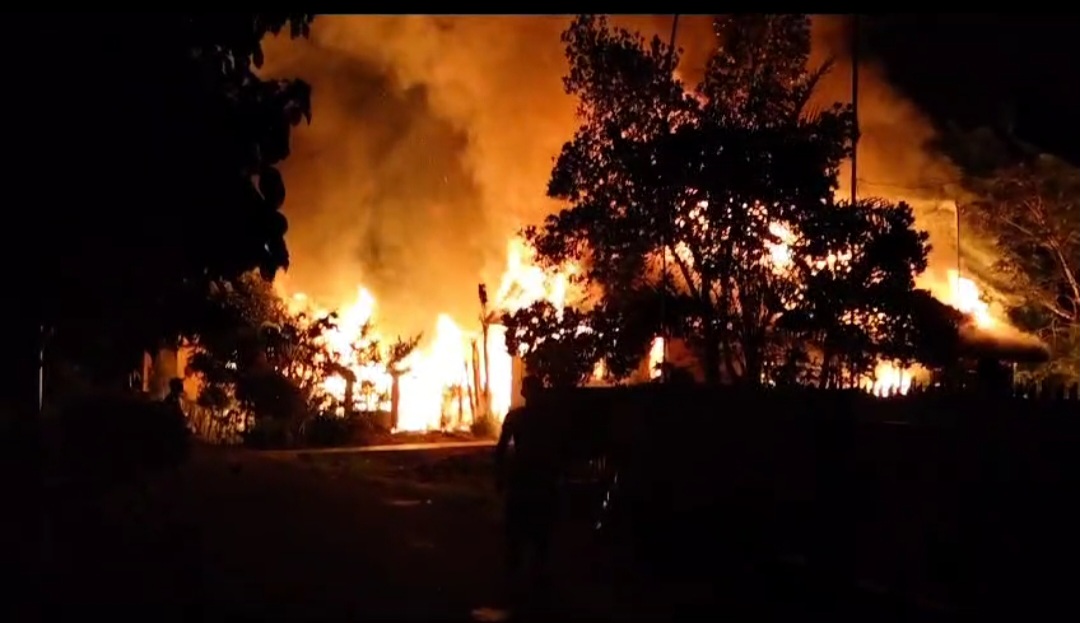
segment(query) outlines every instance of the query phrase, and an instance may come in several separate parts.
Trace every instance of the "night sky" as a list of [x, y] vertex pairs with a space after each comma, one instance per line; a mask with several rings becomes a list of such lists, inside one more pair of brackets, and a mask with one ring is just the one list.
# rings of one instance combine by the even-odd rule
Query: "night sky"
[[1004, 126], [1010, 120], [1017, 137], [1080, 164], [1080, 16], [1056, 15], [1051, 16], [983, 14], [891, 14], [863, 17], [864, 49], [885, 63], [890, 80], [938, 122], [952, 121], [964, 126], [993, 125]]

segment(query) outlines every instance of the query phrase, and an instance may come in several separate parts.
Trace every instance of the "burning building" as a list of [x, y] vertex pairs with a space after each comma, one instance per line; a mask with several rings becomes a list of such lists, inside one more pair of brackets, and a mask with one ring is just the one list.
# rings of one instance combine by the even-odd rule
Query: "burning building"
[[[362, 408], [396, 413], [397, 430], [464, 427], [486, 410], [498, 420], [515, 403], [522, 366], [506, 349], [504, 328], [478, 317], [473, 287], [479, 281], [499, 285], [491, 292], [491, 310], [512, 311], [539, 300], [564, 305], [571, 289], [573, 266], [545, 272], [535, 265], [514, 232], [559, 208], [544, 192], [555, 153], [576, 128], [574, 101], [563, 93], [561, 79], [567, 68], [559, 40], [567, 18], [325, 16], [315, 21], [310, 41], [267, 41], [267, 75], [300, 76], [313, 84], [313, 122], [295, 132], [292, 154], [283, 167], [289, 194], [285, 204], [293, 266], [280, 283], [298, 310], [338, 311], [338, 328], [326, 336], [332, 355], [372, 392], [356, 396]], [[949, 162], [924, 147], [934, 132], [918, 110], [890, 87], [877, 66], [861, 64], [859, 182], [864, 193], [909, 201], [916, 209], [919, 227], [930, 232], [935, 251], [917, 285], [974, 319], [980, 335], [1004, 335], [1012, 330], [977, 287], [979, 270], [990, 263], [977, 240], [964, 243], [965, 277], [958, 275], [954, 208], [941, 181], [952, 177]], [[849, 101], [851, 93], [843, 22], [823, 17], [814, 21], [814, 63], [833, 56], [838, 62], [818, 88], [820, 101]], [[424, 331], [424, 340], [395, 370], [354, 364], [360, 330], [371, 322], [386, 336]], [[715, 41], [709, 17], [685, 17], [680, 24], [678, 45], [685, 50], [680, 70], [688, 82], [696, 82]], [[876, 393], [903, 392], [921, 373], [882, 362], [865, 387]], [[665, 350], [669, 362], [693, 369], [687, 348], [674, 341], [656, 341], [634, 380], [651, 379]], [[670, 32], [669, 16], [617, 17], [615, 22], [649, 34]], [[342, 397], [349, 383], [342, 375], [326, 380], [326, 391]]]

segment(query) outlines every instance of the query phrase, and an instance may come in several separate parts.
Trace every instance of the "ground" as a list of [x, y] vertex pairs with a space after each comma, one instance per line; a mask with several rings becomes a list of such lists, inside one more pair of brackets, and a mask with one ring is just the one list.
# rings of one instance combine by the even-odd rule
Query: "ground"
[[[50, 616], [132, 613], [162, 619], [225, 617], [282, 620], [383, 620], [468, 621], [475, 609], [500, 604], [500, 535], [498, 501], [490, 481], [491, 447], [472, 447], [380, 452], [270, 453], [204, 447], [180, 470], [149, 482], [147, 495], [130, 486], [105, 497], [55, 491], [53, 516], [43, 557], [47, 562], [41, 585], [48, 597], [42, 614]], [[746, 620], [746, 609], [774, 620], [816, 620], [813, 582], [805, 573], [771, 570], [733, 573], [722, 586], [665, 588], [624, 571], [586, 519], [565, 517], [556, 540], [551, 596], [540, 620], [659, 621], [701, 616], [705, 607], [712, 617], [735, 608], [735, 620]], [[861, 594], [852, 600], [860, 614], [850, 620], [901, 621], [895, 604]], [[916, 620], [936, 619], [921, 612]]]
[[[179, 616], [216, 614], [265, 618], [468, 620], [473, 609], [497, 603], [500, 547], [497, 502], [483, 471], [489, 468], [490, 448], [326, 455], [269, 454], [201, 447], [187, 467], [153, 483], [153, 493], [137, 515], [130, 510], [137, 496], [129, 488], [105, 505], [122, 513], [90, 512], [73, 500], [50, 529], [50, 570], [46, 578], [52, 607], [76, 609], [84, 615], [100, 607], [154, 610]], [[615, 598], [598, 550], [589, 546], [589, 527], [581, 522], [563, 528], [552, 592], [558, 618], [618, 620], [632, 602]]]

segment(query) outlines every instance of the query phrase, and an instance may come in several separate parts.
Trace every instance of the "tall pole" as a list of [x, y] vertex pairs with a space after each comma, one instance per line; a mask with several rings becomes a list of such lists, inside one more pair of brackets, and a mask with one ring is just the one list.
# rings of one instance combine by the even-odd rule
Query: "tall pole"
[[481, 313], [483, 368], [483, 390], [481, 394], [478, 387], [478, 393], [482, 398], [483, 405], [481, 409], [483, 417], [488, 417], [491, 411], [490, 367], [489, 360], [490, 355], [489, 338], [490, 315], [488, 305], [489, 301], [485, 283], [480, 283], [478, 287], [478, 295], [481, 306]]
[[857, 154], [859, 123], [858, 106], [859, 68], [860, 57], [859, 52], [859, 14], [852, 14], [851, 60], [852, 72], [851, 78], [852, 96], [852, 110], [854, 119], [855, 135], [851, 160], [850, 199], [853, 205], [857, 197]]
[[[667, 378], [669, 338], [668, 326], [666, 314], [666, 297], [668, 293], [667, 248], [667, 234], [670, 227], [670, 218], [667, 218], [661, 236], [662, 247], [661, 251], [662, 269], [662, 288], [660, 316], [661, 322], [662, 357], [661, 362], [661, 381], [666, 382]], [[669, 74], [674, 71], [674, 56], [679, 14], [674, 14], [670, 37], [667, 64]]]
[[[858, 184], [857, 169], [857, 157], [859, 137], [859, 125], [858, 102], [860, 50], [859, 41], [859, 14], [852, 14], [850, 50], [851, 62], [851, 94], [854, 131], [851, 160], [850, 183], [850, 201], [853, 206], [857, 199], [857, 188]], [[841, 372], [841, 384], [843, 384], [843, 372]]]
[[961, 274], [961, 216], [959, 203], [955, 203], [956, 225], [956, 264], [957, 282], [955, 287], [959, 289], [959, 281]]

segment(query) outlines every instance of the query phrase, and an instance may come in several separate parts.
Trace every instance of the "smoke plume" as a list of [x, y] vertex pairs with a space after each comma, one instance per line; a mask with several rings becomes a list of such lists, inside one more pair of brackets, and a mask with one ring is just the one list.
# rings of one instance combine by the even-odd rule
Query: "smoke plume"
[[[959, 173], [951, 161], [931, 147], [936, 132], [932, 122], [916, 106], [888, 81], [885, 69], [871, 57], [860, 57], [858, 64], [858, 113], [860, 133], [856, 160], [857, 196], [908, 202], [916, 213], [917, 227], [928, 232], [932, 246], [928, 269], [917, 282], [947, 301], [950, 288], [947, 271], [956, 269], [958, 261], [957, 200], [964, 196], [959, 184]], [[813, 63], [833, 62], [832, 69], [819, 86], [814, 103], [821, 105], [852, 101], [853, 70], [851, 24], [841, 16], [818, 16], [813, 23], [814, 45]], [[962, 274], [979, 282], [983, 289], [988, 285], [982, 277], [988, 274], [994, 257], [987, 244], [969, 232], [961, 230]], [[841, 171], [841, 196], [849, 196], [851, 189], [851, 164], [846, 162]]]
[[[575, 129], [574, 101], [564, 93], [561, 80], [567, 66], [559, 37], [569, 20], [565, 17], [426, 17], [326, 16], [316, 19], [309, 41], [270, 40], [267, 46], [267, 75], [301, 77], [313, 85], [313, 122], [294, 133], [293, 153], [283, 166], [289, 195], [284, 207], [290, 223], [288, 241], [293, 258], [288, 283], [334, 305], [350, 300], [361, 282], [372, 290], [380, 303], [380, 323], [393, 331], [410, 332], [431, 326], [436, 313], [445, 311], [464, 323], [477, 316], [476, 285], [481, 279], [493, 284], [502, 270], [508, 238], [522, 225], [537, 221], [558, 207], [544, 196], [553, 160]], [[859, 109], [862, 133], [858, 158], [859, 194], [909, 200], [919, 212], [919, 226], [932, 232], [934, 267], [955, 266], [955, 227], [944, 186], [954, 176], [946, 161], [925, 149], [933, 129], [919, 111], [888, 84], [878, 66], [861, 63]], [[820, 103], [851, 100], [851, 65], [846, 24], [837, 18], [818, 18], [814, 23], [815, 63], [831, 56], [837, 63], [817, 94]], [[684, 49], [681, 75], [696, 81], [715, 42], [708, 16], [683, 16], [679, 22], [678, 45]], [[671, 16], [615, 17], [612, 22], [667, 39], [671, 31]]]

